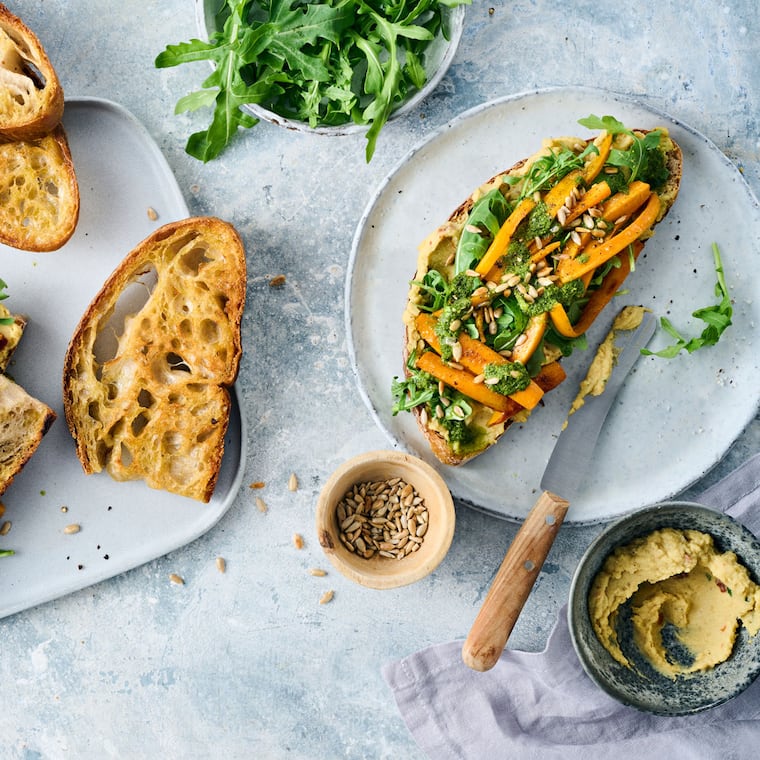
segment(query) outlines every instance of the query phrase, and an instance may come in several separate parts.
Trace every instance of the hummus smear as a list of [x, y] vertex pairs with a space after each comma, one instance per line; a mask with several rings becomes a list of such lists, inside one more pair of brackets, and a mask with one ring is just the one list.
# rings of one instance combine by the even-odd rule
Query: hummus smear
[[633, 641], [643, 655], [657, 671], [671, 678], [708, 669], [726, 660], [732, 652], [739, 625], [743, 624], [752, 637], [760, 631], [760, 586], [753, 582], [747, 570], [732, 552], [720, 553], [715, 546], [711, 536], [700, 531], [663, 528], [616, 549], [606, 560], [593, 582], [589, 597], [589, 612], [597, 637], [614, 658], [625, 666], [632, 667], [621, 649], [616, 626], [620, 607], [630, 600]]
[[618, 332], [634, 330], [641, 324], [646, 309], [641, 306], [630, 305], [624, 307], [615, 318], [611, 329], [605, 339], [600, 345], [584, 379], [580, 384], [579, 391], [568, 414], [572, 414], [584, 405], [586, 396], [599, 396], [604, 391], [620, 351], [615, 342]]

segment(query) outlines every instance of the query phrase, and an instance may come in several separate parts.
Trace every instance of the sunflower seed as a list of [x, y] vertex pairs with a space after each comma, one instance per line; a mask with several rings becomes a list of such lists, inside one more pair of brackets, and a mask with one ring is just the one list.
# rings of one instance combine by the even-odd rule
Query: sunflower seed
[[[368, 560], [377, 555], [386, 558], [401, 559], [413, 550], [407, 548], [409, 542], [415, 540], [421, 524], [428, 525], [428, 514], [422, 498], [410, 484], [398, 477], [385, 481], [366, 482], [354, 485], [346, 494], [336, 509], [336, 516], [341, 515], [339, 522], [339, 536], [341, 543], [351, 552]], [[452, 410], [452, 415], [464, 415], [464, 411], [455, 406]]]

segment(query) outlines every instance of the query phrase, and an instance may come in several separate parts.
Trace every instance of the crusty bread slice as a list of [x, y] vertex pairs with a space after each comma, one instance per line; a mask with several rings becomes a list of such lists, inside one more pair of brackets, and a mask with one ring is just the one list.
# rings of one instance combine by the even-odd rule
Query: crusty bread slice
[[51, 133], [35, 140], [0, 143], [0, 242], [18, 249], [41, 252], [56, 250], [65, 244], [73, 234], [78, 223], [80, 203], [78, 184], [67, 139], [63, 126], [59, 124]]
[[0, 494], [4, 493], [13, 480], [36, 451], [43, 437], [57, 417], [55, 412], [42, 402], [34, 398], [17, 384], [4, 375], [0, 374]]
[[61, 120], [64, 108], [64, 94], [55, 70], [38, 38], [21, 20], [0, 3], [0, 136], [9, 140], [26, 140], [35, 139], [49, 133]]
[[116, 481], [142, 479], [150, 486], [206, 502], [211, 498], [219, 473], [230, 412], [229, 388], [236, 380], [242, 351], [240, 329], [246, 289], [246, 263], [242, 242], [232, 226], [214, 217], [197, 217], [165, 225], [134, 248], [109, 277], [84, 314], [72, 337], [64, 362], [63, 393], [65, 416], [84, 470], [88, 474], [106, 470]]
[[[424, 343], [414, 322], [420, 312], [419, 303], [424, 297], [418, 284], [432, 268], [445, 274], [447, 279], [454, 275], [452, 263], [459, 241], [475, 203], [490, 191], [498, 188], [507, 198], [518, 193], [510, 187], [518, 187], [505, 182], [505, 177], [517, 180], [525, 175], [536, 160], [558, 145], [566, 145], [579, 154], [590, 141], [575, 137], [548, 139], [541, 150], [532, 156], [521, 160], [505, 171], [494, 176], [478, 188], [453, 211], [447, 220], [429, 234], [418, 247], [417, 270], [412, 278], [403, 315], [404, 330], [403, 361], [405, 375], [409, 377], [410, 372], [407, 363], [412, 352]], [[480, 431], [477, 444], [465, 451], [455, 448], [433, 415], [422, 403], [411, 410], [418, 426], [436, 457], [445, 464], [454, 466], [462, 464], [484, 452], [498, 441], [513, 422], [526, 420], [530, 412], [517, 406], [512, 415], [494, 424], [490, 421], [492, 410], [480, 403], [473, 402], [472, 425]], [[659, 213], [654, 223], [637, 239], [643, 244], [652, 235], [654, 227], [662, 220], [674, 203], [679, 191], [683, 168], [683, 156], [680, 148], [662, 128], [663, 138], [668, 147], [664, 157], [668, 173], [668, 180], [655, 191], [660, 201]], [[536, 383], [546, 392], [555, 388], [563, 376], [555, 371], [546, 377], [535, 376]], [[562, 357], [547, 356], [542, 366], [557, 365]], [[635, 130], [638, 135], [646, 134], [648, 130]]]

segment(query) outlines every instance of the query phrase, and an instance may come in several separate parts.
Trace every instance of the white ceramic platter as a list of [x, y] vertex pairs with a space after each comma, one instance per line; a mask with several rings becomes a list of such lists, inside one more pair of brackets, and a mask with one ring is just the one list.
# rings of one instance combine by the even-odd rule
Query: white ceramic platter
[[[756, 273], [760, 250], [760, 207], [737, 169], [708, 139], [686, 125], [623, 96], [585, 88], [561, 88], [522, 94], [485, 104], [459, 116], [409, 153], [382, 183], [364, 213], [355, 236], [346, 287], [346, 315], [351, 357], [359, 388], [379, 426], [395, 444], [426, 459], [440, 469], [456, 499], [499, 516], [521, 520], [534, 503], [543, 470], [594, 350], [609, 329], [614, 313], [608, 309], [588, 333], [590, 351], [575, 353], [563, 363], [569, 378], [549, 395], [524, 426], [513, 426], [495, 447], [462, 467], [447, 467], [437, 462], [409, 413], [391, 416], [391, 381], [402, 374], [402, 315], [409, 281], [414, 276], [417, 244], [458, 206], [477, 185], [539, 149], [542, 137], [591, 134], [576, 122], [589, 114], [611, 114], [635, 129], [666, 125], [685, 153], [680, 197], [647, 246], [617, 305], [640, 303], [672, 321], [684, 333], [697, 336], [706, 325], [690, 316], [695, 309], [716, 303], [712, 242], [719, 244], [734, 303], [733, 323], [717, 346], [668, 360], [646, 356], [639, 360], [617, 400], [594, 450], [578, 451], [578, 458], [593, 460], [584, 493], [571, 505], [567, 521], [586, 523], [612, 518], [679, 493], [715, 465], [756, 413], [760, 394], [760, 301]], [[649, 347], [659, 349], [672, 341], [659, 329]]]
[[[80, 187], [81, 215], [74, 237], [59, 251], [37, 254], [0, 246], [0, 276], [8, 284], [5, 304], [12, 312], [25, 314], [30, 321], [8, 372], [30, 393], [50, 405], [59, 416], [35, 454], [1, 498], [7, 509], [2, 520], [13, 524], [9, 534], [0, 538], [0, 549], [14, 549], [15, 555], [0, 559], [0, 616], [4, 616], [87, 586], [137, 566], [192, 541], [215, 524], [231, 504], [242, 480], [245, 438], [237, 393], [233, 394], [233, 410], [220, 477], [211, 502], [206, 504], [149, 488], [140, 482], [118, 483], [105, 474], [84, 476], [63, 416], [61, 376], [66, 346], [82, 314], [105, 280], [131, 248], [164, 223], [188, 217], [186, 204], [166, 161], [144, 127], [122, 107], [108, 101], [84, 98], [66, 102], [64, 120]], [[76, 523], [82, 527], [78, 534], [64, 534], [65, 526]], [[156, 220], [149, 219], [149, 207], [159, 214]]]

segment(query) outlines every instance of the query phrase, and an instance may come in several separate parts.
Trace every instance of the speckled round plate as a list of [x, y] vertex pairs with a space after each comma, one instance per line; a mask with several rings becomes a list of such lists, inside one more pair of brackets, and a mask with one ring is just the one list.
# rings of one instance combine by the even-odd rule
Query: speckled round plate
[[581, 560], [571, 586], [568, 614], [569, 625], [575, 649], [586, 672], [607, 693], [622, 703], [656, 714], [674, 716], [695, 713], [720, 704], [743, 692], [760, 673], [760, 633], [751, 638], [744, 627], [740, 628], [732, 655], [728, 660], [707, 671], [678, 677], [674, 681], [650, 669], [639, 671], [622, 665], [612, 658], [596, 637], [588, 613], [588, 595], [591, 584], [606, 558], [615, 548], [662, 527], [697, 530], [711, 535], [720, 551], [733, 551], [756, 583], [760, 581], [760, 542], [743, 526], [724, 514], [695, 504], [669, 502], [644, 509], [613, 524], [592, 543]]
[[[760, 252], [760, 206], [735, 166], [708, 139], [686, 125], [627, 97], [593, 89], [563, 88], [518, 95], [485, 104], [459, 116], [409, 153], [381, 184], [362, 217], [355, 236], [346, 287], [346, 315], [350, 352], [360, 391], [379, 426], [396, 445], [426, 459], [441, 471], [456, 499], [498, 516], [522, 520], [534, 503], [543, 470], [593, 352], [609, 328], [615, 313], [607, 309], [588, 332], [590, 351], [578, 351], [562, 363], [569, 377], [532, 414], [527, 425], [513, 425], [495, 447], [461, 467], [447, 467], [437, 462], [410, 414], [392, 415], [391, 381], [402, 372], [402, 314], [410, 281], [416, 270], [417, 245], [482, 182], [536, 151], [544, 137], [588, 133], [576, 120], [591, 114], [612, 114], [633, 128], [667, 127], [684, 151], [683, 179], [679, 198], [646, 247], [614, 308], [630, 303], [644, 304], [658, 317], [667, 316], [684, 334], [699, 335], [705, 324], [691, 317], [694, 309], [715, 304], [715, 273], [711, 244], [718, 242], [734, 304], [733, 323], [718, 345], [670, 360], [642, 356], [615, 402], [595, 449], [577, 453], [593, 461], [585, 488], [571, 506], [567, 521], [586, 523], [617, 517], [646, 505], [672, 498], [713, 467], [757, 412], [760, 395], [760, 301], [755, 273]], [[658, 351], [672, 340], [660, 329], [648, 347]]]

